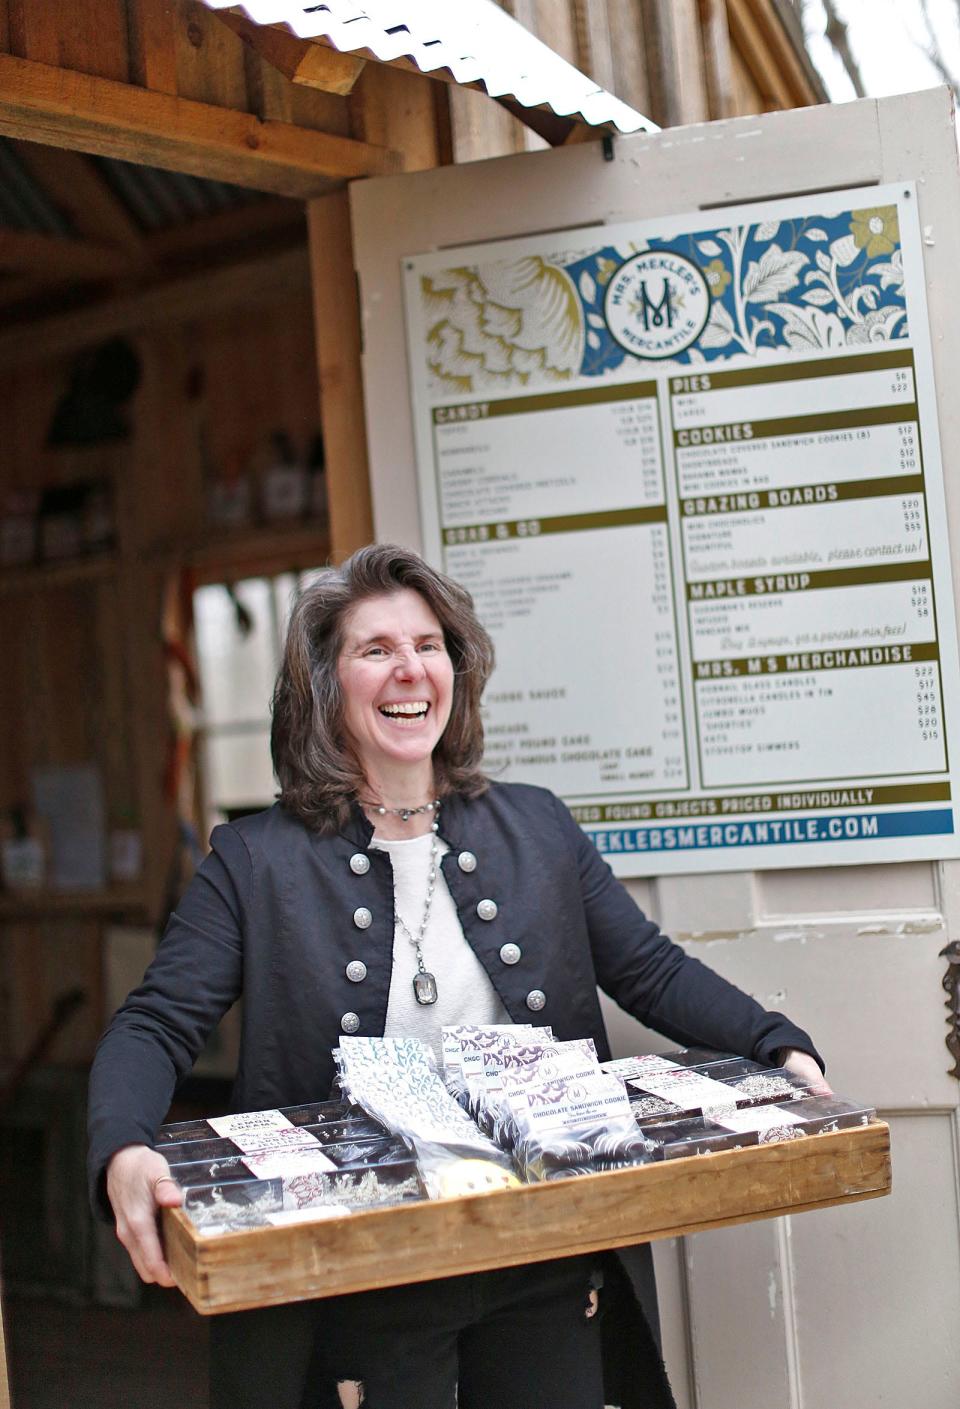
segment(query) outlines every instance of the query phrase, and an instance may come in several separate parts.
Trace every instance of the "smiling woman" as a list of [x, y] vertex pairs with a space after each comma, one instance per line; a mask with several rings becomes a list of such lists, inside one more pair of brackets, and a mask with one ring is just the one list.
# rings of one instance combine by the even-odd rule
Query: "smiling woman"
[[[412, 1037], [438, 1049], [442, 1025], [461, 1023], [548, 1023], [557, 1039], [592, 1038], [601, 1061], [611, 1055], [597, 996], [598, 985], [626, 1010], [675, 1041], [701, 1044], [787, 1065], [814, 1080], [821, 1074], [809, 1036], [692, 960], [639, 911], [559, 800], [543, 789], [490, 782], [482, 773], [481, 693], [494, 663], [492, 646], [465, 590], [404, 548], [372, 546], [322, 574], [303, 592], [292, 614], [275, 699], [271, 749], [282, 792], [274, 808], [214, 830], [209, 854], [174, 915], [143, 983], [120, 1009], [97, 1051], [90, 1096], [92, 1190], [146, 1281], [171, 1282], [155, 1228], [157, 1207], [179, 1203], [180, 1193], [153, 1142], [177, 1080], [188, 1071], [210, 1030], [242, 991], [244, 1023], [234, 1109], [278, 1108], [323, 1098], [334, 1076], [331, 1052], [342, 1033]], [[649, 1250], [633, 1249], [601, 1261], [593, 1255], [213, 1319], [212, 1409], [306, 1409], [363, 1402], [376, 1409], [600, 1409], [667, 1409], [674, 1404], [659, 1355]], [[604, 1280], [605, 1317], [594, 1316], [597, 1288]]]

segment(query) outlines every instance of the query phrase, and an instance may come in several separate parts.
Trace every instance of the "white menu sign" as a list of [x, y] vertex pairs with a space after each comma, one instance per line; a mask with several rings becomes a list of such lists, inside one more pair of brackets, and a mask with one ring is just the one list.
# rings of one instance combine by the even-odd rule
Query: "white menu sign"
[[960, 854], [952, 795], [960, 681], [920, 236], [914, 188], [898, 183], [654, 221], [579, 230], [411, 257], [403, 262], [425, 552], [469, 589], [496, 644], [498, 666], [486, 694], [487, 767], [495, 777], [546, 785], [561, 795], [619, 874], [632, 875], [946, 857]]

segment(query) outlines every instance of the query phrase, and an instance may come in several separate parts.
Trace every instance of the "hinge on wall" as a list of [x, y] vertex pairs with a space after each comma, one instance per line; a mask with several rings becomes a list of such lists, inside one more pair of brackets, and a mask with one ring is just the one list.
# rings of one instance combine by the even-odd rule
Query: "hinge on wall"
[[960, 942], [953, 941], [940, 951], [940, 956], [948, 959], [948, 967], [941, 983], [948, 996], [945, 1005], [948, 1011], [948, 1023], [949, 1031], [945, 1043], [955, 1063], [947, 1073], [960, 1080]]

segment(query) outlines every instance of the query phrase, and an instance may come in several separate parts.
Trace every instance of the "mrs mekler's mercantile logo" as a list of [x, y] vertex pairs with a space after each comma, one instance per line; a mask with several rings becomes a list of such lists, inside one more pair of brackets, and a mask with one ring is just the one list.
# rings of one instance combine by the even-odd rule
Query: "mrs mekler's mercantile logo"
[[623, 263], [609, 281], [604, 304], [604, 316], [611, 335], [626, 350], [639, 358], [664, 359], [678, 355], [698, 339], [708, 320], [710, 309], [710, 291], [704, 275], [692, 261], [669, 250], [648, 250], [631, 257]]

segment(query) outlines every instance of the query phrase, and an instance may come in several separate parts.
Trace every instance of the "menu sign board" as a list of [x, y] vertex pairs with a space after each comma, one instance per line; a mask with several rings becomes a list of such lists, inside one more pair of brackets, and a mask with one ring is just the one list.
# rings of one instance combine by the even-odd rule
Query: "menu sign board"
[[952, 797], [960, 680], [920, 238], [913, 187], [900, 184], [804, 197], [688, 216], [519, 239], [405, 259], [405, 287], [425, 552], [469, 588], [497, 646], [497, 668], [486, 695], [487, 766], [494, 776], [546, 785], [559, 794], [621, 875], [957, 856], [960, 850]]

